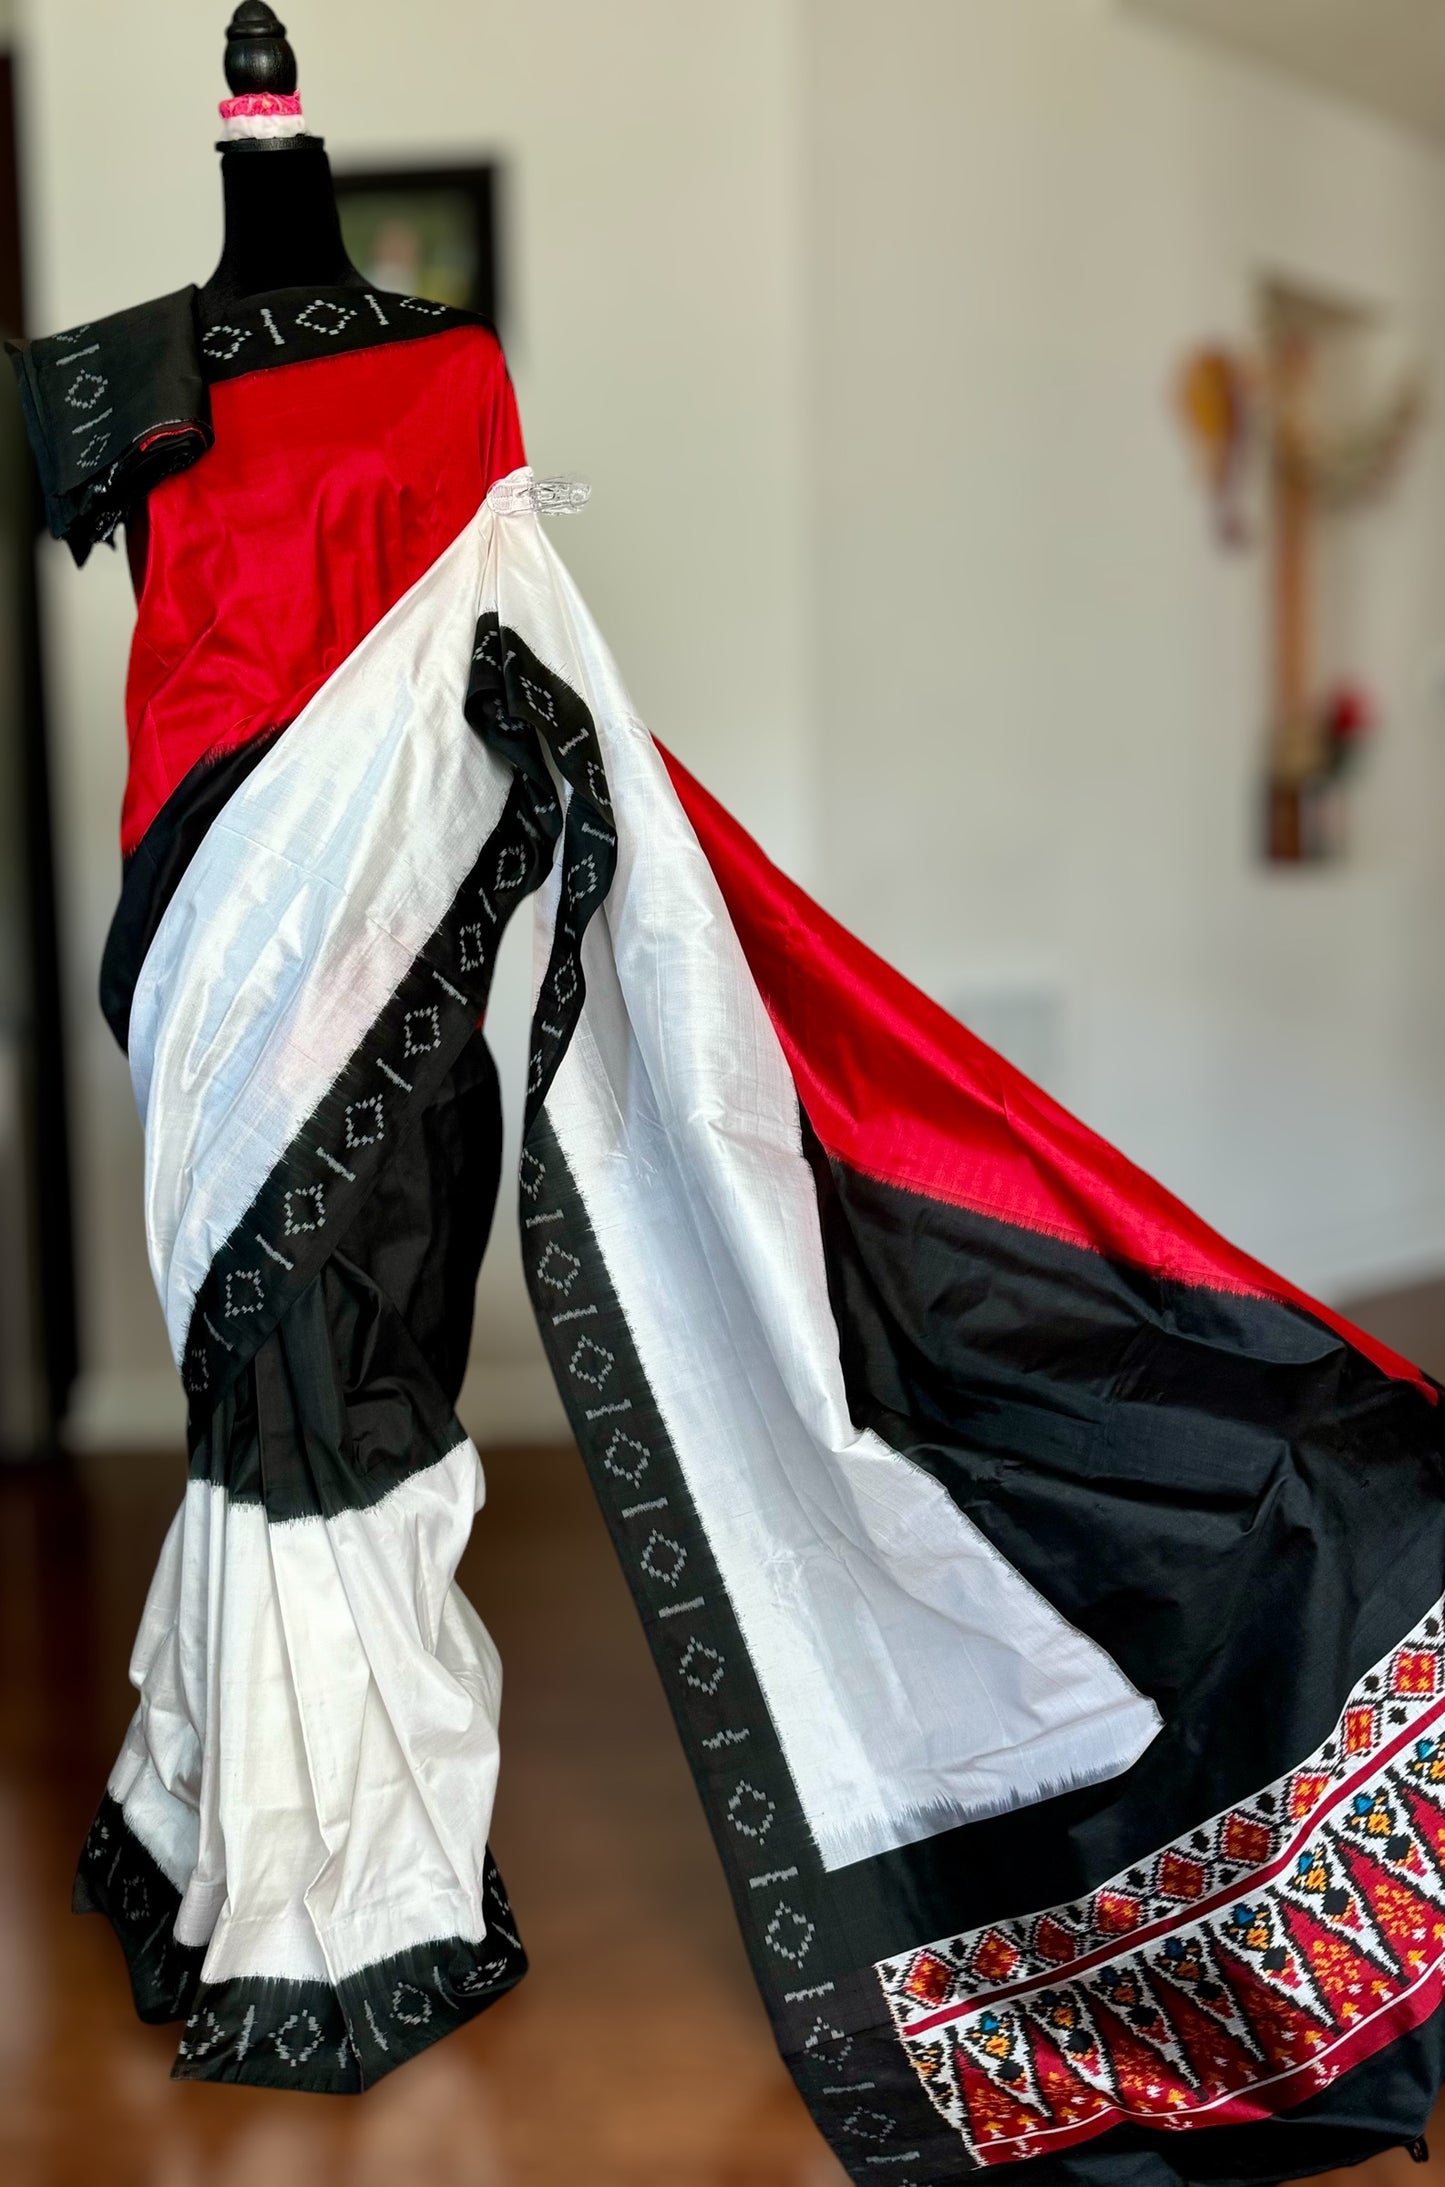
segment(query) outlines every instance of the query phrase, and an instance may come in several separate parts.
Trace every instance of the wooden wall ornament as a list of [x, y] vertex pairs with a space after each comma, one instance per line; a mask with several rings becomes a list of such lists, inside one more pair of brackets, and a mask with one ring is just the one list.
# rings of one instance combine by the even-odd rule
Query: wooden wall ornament
[[1346, 844], [1345, 788], [1375, 722], [1375, 707], [1352, 675], [1327, 681], [1321, 671], [1323, 599], [1319, 573], [1330, 523], [1365, 506], [1392, 485], [1423, 412], [1423, 386], [1418, 374], [1407, 369], [1383, 398], [1362, 384], [1361, 360], [1375, 328], [1371, 313], [1278, 281], [1264, 294], [1265, 380], [1269, 412], [1273, 659], [1272, 726], [1266, 788], [1265, 851], [1274, 863], [1316, 862], [1340, 856]]
[[1396, 368], [1383, 395], [1371, 383], [1366, 361], [1380, 345], [1381, 323], [1368, 309], [1273, 280], [1262, 293], [1263, 340], [1257, 353], [1203, 345], [1186, 360], [1178, 380], [1179, 407], [1210, 493], [1220, 543], [1233, 549], [1251, 544], [1256, 531], [1245, 511], [1260, 505], [1258, 529], [1267, 541], [1270, 600], [1270, 697], [1262, 850], [1271, 863], [1322, 862], [1340, 856], [1346, 843], [1346, 788], [1376, 726], [1377, 708], [1350, 667], [1329, 659], [1340, 601], [1327, 607], [1321, 569], [1339, 536], [1337, 524], [1384, 494], [1397, 478], [1425, 411], [1423, 378], [1416, 368]]

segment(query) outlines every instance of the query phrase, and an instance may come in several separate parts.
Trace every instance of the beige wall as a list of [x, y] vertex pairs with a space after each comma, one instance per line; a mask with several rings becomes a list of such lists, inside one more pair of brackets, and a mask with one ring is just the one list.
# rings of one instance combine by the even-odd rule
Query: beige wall
[[[1388, 704], [1388, 733], [1360, 796], [1357, 856], [1332, 874], [1264, 875], [1248, 855], [1264, 710], [1261, 566], [1217, 554], [1169, 407], [1169, 374], [1194, 339], [1249, 334], [1253, 280], [1275, 266], [1389, 303], [1445, 371], [1438, 254], [1445, 162], [1409, 137], [1127, 19], [1107, 0], [602, 0], [291, 0], [307, 112], [340, 159], [498, 154], [508, 161], [509, 346], [535, 460], [593, 478], [593, 506], [559, 537], [652, 724], [839, 913], [946, 1001], [1029, 1015], [1065, 1096], [1248, 1245], [1330, 1292], [1445, 1265], [1445, 974], [1437, 967], [1445, 742], [1436, 683], [1445, 646], [1445, 436], [1432, 424], [1400, 493], [1366, 523], [1358, 664]], [[212, 120], [223, 18], [188, 0], [28, 0], [26, 107], [38, 324], [62, 325], [206, 274], [218, 246]], [[94, 971], [115, 888], [127, 583], [108, 555], [79, 575], [47, 554], [84, 1235], [85, 1431], [107, 1443], [175, 1419], [175, 1397], [139, 1242], [138, 1136], [123, 1068], [94, 1010]], [[508, 1194], [482, 1297], [471, 1420], [498, 1433], [554, 1419], [519, 1283]], [[527, 969], [513, 948], [493, 1016], [515, 1065]]]
[[[809, 0], [810, 333], [820, 716], [828, 732], [820, 836], [833, 908], [944, 999], [1018, 979], [1061, 998], [1061, 1089], [1073, 1105], [1241, 1242], [1313, 1288], [1335, 1292], [1445, 1267], [1445, 959], [1440, 951], [1445, 740], [1438, 682], [1445, 637], [1445, 253], [1445, 161], [1426, 143], [1094, 1]], [[1345, 869], [1266, 873], [1251, 857], [1266, 716], [1262, 560], [1218, 553], [1170, 406], [1170, 374], [1200, 337], [1250, 338], [1255, 281], [1276, 270], [1389, 307], [1432, 362], [1436, 412], [1399, 491], [1356, 525], [1356, 668], [1385, 703], [1387, 731], [1357, 799], [1357, 851]]]

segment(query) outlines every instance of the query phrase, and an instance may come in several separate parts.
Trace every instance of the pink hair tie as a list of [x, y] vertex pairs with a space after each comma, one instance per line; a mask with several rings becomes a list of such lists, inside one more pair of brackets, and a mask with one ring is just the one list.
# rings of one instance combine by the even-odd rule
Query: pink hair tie
[[226, 137], [231, 139], [281, 137], [305, 133], [305, 126], [299, 94], [260, 93], [232, 97], [220, 102], [219, 110]]

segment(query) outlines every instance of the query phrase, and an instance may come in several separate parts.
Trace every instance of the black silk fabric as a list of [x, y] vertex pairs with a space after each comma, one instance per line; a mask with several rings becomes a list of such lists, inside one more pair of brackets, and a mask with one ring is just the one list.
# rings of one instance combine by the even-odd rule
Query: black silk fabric
[[1439, 1598], [1445, 1563], [1445, 1516], [1437, 1409], [1295, 1309], [1267, 1300], [1170, 1285], [1063, 1242], [887, 1186], [827, 1158], [811, 1140], [840, 1348], [854, 1418], [932, 1473], [998, 1549], [1157, 1702], [1165, 1728], [1124, 1776], [937, 1839], [894, 1857], [929, 1880], [957, 1929], [1069, 1899], [1169, 1842], [1189, 1816], [1207, 1817], [1271, 1784], [1331, 1732], [1342, 1697]]
[[[1059, 1241], [894, 1188], [827, 1157], [805, 1122], [852, 1416], [933, 1474], [996, 1546], [1158, 1703], [1166, 1728], [1123, 1777], [932, 1839], [840, 1878], [863, 1949], [883, 1951], [908, 1906], [938, 1935], [1074, 1899], [1176, 1836], [1185, 1817], [1212, 1815], [1268, 1786], [1331, 1733], [1341, 1698], [1439, 1598], [1445, 1539], [1438, 1415], [1415, 1388], [1392, 1380], [1310, 1317], [1275, 1302], [1169, 1285]], [[1264, 2187], [1418, 2141], [1445, 2076], [1445, 2012], [1438, 2011], [1321, 2092], [1257, 2121], [1169, 2137], [1129, 2124], [1019, 2170], [1036, 2187], [1175, 2187], [1180, 2181]]]
[[198, 1407], [191, 1472], [224, 1487], [231, 1501], [259, 1501], [272, 1522], [361, 1509], [447, 1454], [456, 1440], [454, 1409], [466, 1368], [476, 1283], [493, 1213], [500, 1171], [501, 1111], [495, 1068], [480, 1032], [469, 1042], [381, 1175], [338, 1247], [207, 1415]]
[[164, 477], [197, 461], [212, 444], [210, 402], [197, 345], [194, 287], [190, 287], [52, 337], [10, 347], [28, 431], [40, 475], [51, 535], [67, 541], [77, 563], [82, 565], [96, 542], [109, 540], [128, 509]]

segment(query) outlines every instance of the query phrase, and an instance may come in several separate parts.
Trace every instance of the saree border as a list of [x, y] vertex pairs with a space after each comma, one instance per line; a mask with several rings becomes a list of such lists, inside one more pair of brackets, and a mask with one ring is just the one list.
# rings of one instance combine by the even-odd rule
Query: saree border
[[897, 2027], [933, 2099], [985, 2165], [1073, 2145], [1128, 2119], [1175, 2130], [1273, 2117], [1427, 2020], [1445, 1998], [1445, 1630], [1439, 1605], [1354, 1686], [1332, 1734], [1294, 1769], [1080, 1900], [919, 1947], [880, 1966]]
[[107, 1791], [85, 1842], [75, 1886], [75, 1911], [104, 1913], [122, 1945], [139, 2018], [151, 2024], [186, 2019], [172, 2077], [337, 2093], [357, 2093], [498, 2001], [528, 1970], [504, 1887], [490, 1852], [486, 1855], [483, 1889], [489, 1931], [479, 1944], [452, 1936], [418, 1944], [332, 1983], [252, 1975], [209, 1985], [199, 1979], [206, 1948], [180, 1945], [172, 1932], [182, 1896], [129, 1825], [118, 1801]]

